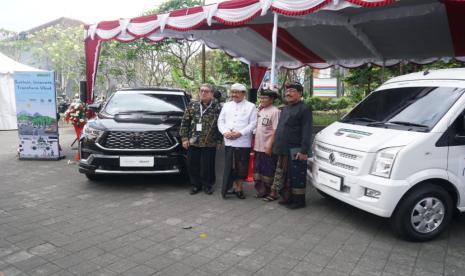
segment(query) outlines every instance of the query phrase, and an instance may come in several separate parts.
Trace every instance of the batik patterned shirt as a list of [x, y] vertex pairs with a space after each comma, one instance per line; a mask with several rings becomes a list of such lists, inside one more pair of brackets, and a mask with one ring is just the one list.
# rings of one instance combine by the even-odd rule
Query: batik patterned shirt
[[[191, 146], [204, 147], [215, 147], [222, 139], [222, 137], [218, 130], [217, 123], [218, 117], [221, 111], [221, 107], [214, 99], [208, 104], [201, 104], [201, 102], [197, 101], [190, 102], [184, 114], [179, 132], [183, 142], [188, 140]], [[200, 130], [198, 125], [202, 125]]]

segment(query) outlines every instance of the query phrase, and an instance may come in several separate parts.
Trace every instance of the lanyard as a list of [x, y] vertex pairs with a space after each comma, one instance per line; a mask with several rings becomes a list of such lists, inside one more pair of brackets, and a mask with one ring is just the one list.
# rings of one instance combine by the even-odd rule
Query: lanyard
[[203, 106], [201, 102], [200, 105], [200, 123], [204, 114], [211, 106], [213, 102], [213, 99], [204, 111], [203, 108]]

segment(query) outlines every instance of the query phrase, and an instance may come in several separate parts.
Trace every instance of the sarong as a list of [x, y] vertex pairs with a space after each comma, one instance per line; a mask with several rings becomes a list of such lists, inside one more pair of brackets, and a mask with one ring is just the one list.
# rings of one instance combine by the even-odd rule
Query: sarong
[[273, 184], [271, 189], [277, 192], [279, 192], [284, 201], [289, 201], [292, 195], [305, 195], [306, 183], [306, 174], [307, 162], [293, 159], [294, 160], [290, 160], [290, 155], [279, 155], [278, 158]]
[[263, 152], [255, 152], [254, 165], [254, 173], [253, 175], [255, 184], [255, 188], [257, 192], [257, 197], [264, 197], [270, 193], [274, 178], [276, 167], [278, 157], [275, 155], [268, 155]]
[[232, 187], [232, 183], [237, 180], [244, 180], [247, 176], [248, 167], [250, 151], [250, 148], [238, 148], [227, 146], [225, 148], [224, 172], [223, 176], [222, 195], [224, 196]]

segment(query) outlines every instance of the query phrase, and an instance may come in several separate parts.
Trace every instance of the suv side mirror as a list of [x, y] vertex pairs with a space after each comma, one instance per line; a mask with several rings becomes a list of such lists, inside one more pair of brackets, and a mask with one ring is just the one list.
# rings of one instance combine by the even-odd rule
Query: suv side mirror
[[97, 113], [99, 112], [102, 106], [102, 103], [95, 103], [88, 105], [88, 108], [94, 112]]

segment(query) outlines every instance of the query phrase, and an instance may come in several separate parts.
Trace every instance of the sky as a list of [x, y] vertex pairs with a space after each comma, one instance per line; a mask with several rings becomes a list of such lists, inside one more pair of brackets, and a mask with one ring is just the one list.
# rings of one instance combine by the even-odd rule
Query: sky
[[[114, 20], [120, 18], [131, 18], [141, 15], [145, 11], [159, 6], [165, 0], [127, 0], [123, 1], [119, 0], [0, 0], [0, 29], [4, 29], [17, 32], [25, 31], [61, 17], [66, 17], [80, 20], [86, 23], [94, 23], [106, 20]], [[211, 3], [221, 2], [221, 0], [206, 0], [206, 4]]]

